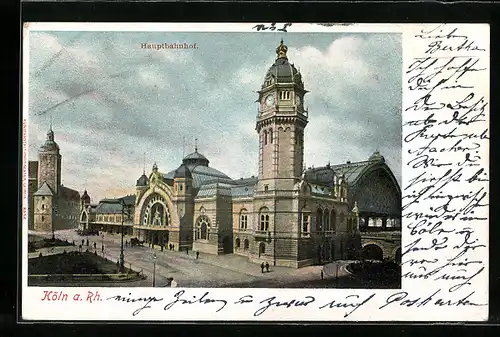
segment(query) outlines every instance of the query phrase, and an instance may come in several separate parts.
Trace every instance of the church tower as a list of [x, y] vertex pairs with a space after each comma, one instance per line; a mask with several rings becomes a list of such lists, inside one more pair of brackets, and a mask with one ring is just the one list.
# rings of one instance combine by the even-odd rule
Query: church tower
[[257, 192], [272, 192], [278, 190], [292, 190], [294, 185], [302, 175], [304, 154], [304, 130], [308, 122], [308, 112], [304, 107], [303, 101], [306, 93], [300, 72], [295, 68], [294, 64], [289, 62], [287, 54], [288, 48], [282, 41], [276, 49], [277, 56], [274, 64], [270, 67], [265, 76], [264, 82], [259, 92], [259, 109], [257, 118], [256, 129], [259, 135], [259, 182]]
[[59, 146], [54, 139], [54, 133], [51, 125], [47, 134], [47, 138], [44, 144], [39, 151], [38, 178], [38, 189], [45, 183], [47, 183], [52, 191], [57, 195], [61, 184], [61, 158]]

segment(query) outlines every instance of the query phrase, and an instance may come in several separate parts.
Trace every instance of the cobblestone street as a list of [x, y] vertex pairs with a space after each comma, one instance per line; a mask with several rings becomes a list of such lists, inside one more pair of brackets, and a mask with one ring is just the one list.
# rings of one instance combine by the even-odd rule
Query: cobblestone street
[[[146, 280], [116, 284], [106, 284], [102, 286], [133, 286], [148, 287], [152, 286], [153, 274], [154, 269], [156, 287], [166, 286], [168, 277], [173, 277], [180, 287], [285, 287], [289, 286], [298, 287], [311, 282], [318, 287], [332, 287], [332, 280], [335, 276], [336, 267], [326, 266], [324, 270], [324, 276], [325, 280], [321, 280], [321, 272], [322, 266], [311, 266], [298, 269], [272, 266], [270, 272], [262, 273], [259, 264], [249, 262], [246, 257], [231, 254], [221, 255], [200, 254], [197, 260], [194, 252], [161, 251], [159, 247], [154, 249], [146, 246], [139, 246], [135, 247], [124, 247], [125, 265], [136, 271], [141, 271], [147, 276]], [[48, 248], [43, 250], [43, 255], [61, 253], [64, 249], [68, 251], [72, 249], [77, 250], [82, 240], [89, 241], [89, 246], [84, 246], [83, 250], [94, 251], [94, 242], [96, 243], [97, 253], [102, 256], [102, 244], [104, 244], [104, 256], [111, 261], [119, 260], [120, 250], [120, 234], [105, 234], [104, 239], [99, 236], [92, 236], [86, 237], [80, 236], [73, 230], [56, 231], [56, 237], [62, 240], [75, 241], [77, 247], [66, 247]], [[349, 276], [344, 267], [345, 261], [340, 266], [338, 274], [339, 278]], [[51, 233], [37, 233], [47, 237], [51, 236]], [[40, 253], [30, 253], [29, 257], [36, 257]], [[153, 251], [157, 257], [154, 264], [153, 260]], [[125, 236], [125, 240], [130, 240], [131, 236]]]

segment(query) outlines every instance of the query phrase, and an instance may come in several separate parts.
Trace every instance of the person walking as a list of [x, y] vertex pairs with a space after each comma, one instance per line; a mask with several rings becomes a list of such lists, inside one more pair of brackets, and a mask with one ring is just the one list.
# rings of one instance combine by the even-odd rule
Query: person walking
[[200, 258], [199, 257], [199, 251], [197, 251], [196, 254], [196, 259]]
[[104, 253], [104, 245], [102, 243], [102, 253]]
[[268, 262], [265, 263], [266, 272], [269, 272], [270, 270], [269, 271], [270, 267], [270, 266]]
[[96, 251], [96, 247], [97, 245], [95, 241], [94, 243], [93, 246], [94, 244], [94, 248]]
[[322, 268], [321, 273], [321, 280], [325, 279], [324, 278], [324, 272]]
[[264, 272], [265, 265], [263, 261], [261, 264], [261, 273], [265, 273]]

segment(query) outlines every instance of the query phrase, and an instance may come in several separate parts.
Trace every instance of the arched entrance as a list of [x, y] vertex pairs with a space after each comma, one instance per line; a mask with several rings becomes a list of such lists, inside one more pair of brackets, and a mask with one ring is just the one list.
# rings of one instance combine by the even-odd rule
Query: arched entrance
[[383, 250], [378, 246], [374, 244], [369, 244], [365, 246], [364, 246], [362, 250], [362, 257], [363, 259], [376, 260], [383, 260]]
[[401, 263], [401, 249], [400, 247], [396, 249], [395, 254], [395, 262], [399, 264]]
[[265, 254], [265, 243], [263, 242], [262, 241], [259, 245], [259, 257], [260, 257]]
[[228, 254], [232, 253], [232, 241], [230, 237], [228, 236], [224, 236], [223, 239], [222, 243], [223, 245], [223, 250], [224, 254]]
[[244, 241], [244, 249], [246, 252], [249, 248], [249, 241], [250, 240], [246, 239]]

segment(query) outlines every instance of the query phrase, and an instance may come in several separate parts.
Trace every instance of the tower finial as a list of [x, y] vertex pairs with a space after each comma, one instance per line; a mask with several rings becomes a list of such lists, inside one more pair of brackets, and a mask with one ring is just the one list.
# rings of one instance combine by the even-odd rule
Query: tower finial
[[195, 138], [195, 152], [198, 152], [198, 138]]
[[146, 158], [146, 154], [144, 151], [143, 156], [143, 175], [145, 175], [145, 170]]
[[182, 157], [184, 160], [185, 156], [185, 138], [183, 135], [182, 142]]
[[281, 39], [280, 44], [276, 49], [277, 56], [278, 60], [279, 58], [283, 58], [287, 59], [287, 55], [286, 55], [288, 48], [283, 42], [283, 39]]

